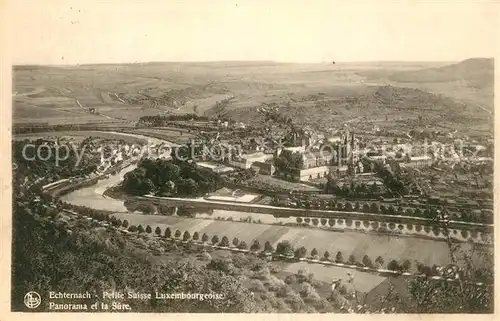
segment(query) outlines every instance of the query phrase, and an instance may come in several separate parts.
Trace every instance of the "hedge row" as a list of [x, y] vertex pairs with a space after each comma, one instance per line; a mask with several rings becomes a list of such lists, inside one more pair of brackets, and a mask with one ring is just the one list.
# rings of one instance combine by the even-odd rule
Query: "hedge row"
[[[307, 218], [297, 217], [296, 220], [297, 224], [302, 224], [306, 223], [307, 225], [311, 223], [315, 226], [328, 226], [333, 227], [336, 225], [343, 225], [344, 223], [349, 227], [353, 226], [353, 220], [349, 219], [344, 220], [331, 218], [330, 219], [322, 218], [321, 219], [315, 218]], [[354, 223], [355, 228], [360, 228], [362, 224], [365, 229], [370, 227], [375, 230], [381, 228], [385, 229], [402, 231], [406, 227], [402, 224], [397, 225], [393, 222], [387, 223], [381, 222], [383, 223], [356, 220]], [[436, 237], [441, 235], [446, 236], [447, 230], [443, 228], [418, 225], [406, 224], [406, 225], [407, 230], [412, 231], [420, 232], [423, 230], [428, 234], [432, 232]], [[461, 230], [460, 235], [466, 239], [470, 237], [476, 240], [479, 236], [478, 232], [474, 230], [470, 232], [466, 230]], [[452, 230], [454, 235], [458, 234], [457, 230]]]

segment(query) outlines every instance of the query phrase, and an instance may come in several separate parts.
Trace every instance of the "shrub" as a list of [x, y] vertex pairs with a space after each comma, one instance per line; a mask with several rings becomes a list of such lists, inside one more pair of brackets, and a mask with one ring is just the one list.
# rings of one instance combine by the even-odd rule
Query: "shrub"
[[361, 208], [361, 206], [359, 202], [356, 202], [354, 207], [354, 211], [359, 212]]
[[432, 230], [432, 231], [435, 236], [439, 236], [439, 235], [441, 231], [442, 230], [438, 227], [434, 227]]
[[180, 230], [176, 230], [175, 234], [174, 235], [175, 238], [177, 238], [181, 237], [182, 233]]
[[378, 256], [375, 261], [375, 263], [376, 263], [382, 266], [384, 265], [384, 259], [380, 256]]
[[391, 230], [392, 230], [397, 226], [392, 222], [390, 223], [388, 224], [390, 225], [388, 225]]
[[316, 248], [312, 248], [314, 249], [311, 251], [311, 256], [313, 257], [318, 255], [318, 252]]
[[390, 215], [394, 215], [396, 214], [396, 210], [394, 206], [392, 205], [390, 205], [387, 210], [387, 213]]
[[293, 247], [289, 241], [283, 241], [279, 243], [278, 242], [276, 249], [276, 253], [280, 254], [289, 255], [294, 253], [294, 251]]
[[317, 218], [313, 218], [312, 221], [313, 225], [317, 226], [319, 224], [319, 220]]
[[413, 225], [409, 223], [407, 225], [407, 229], [410, 231], [414, 230], [413, 229]]
[[472, 230], [471, 233], [471, 237], [475, 239], [478, 238], [478, 231], [476, 230]]
[[337, 222], [340, 226], [341, 225], [345, 222], [341, 219], [338, 219]]
[[292, 284], [296, 283], [297, 281], [297, 280], [296, 276], [292, 274], [293, 275], [289, 275], [285, 278], [284, 282], [289, 285]]
[[343, 284], [339, 286], [338, 289], [338, 290], [341, 295], [345, 295], [347, 294], [347, 290], [345, 285]]
[[372, 222], [371, 225], [372, 229], [378, 229], [379, 225], [379, 223], [377, 222]]
[[353, 211], [353, 207], [351, 203], [349, 202], [348, 201], [345, 205], [344, 210], [349, 212]]
[[144, 233], [145, 231], [142, 225], [140, 225], [137, 227], [137, 231], [140, 233]]
[[411, 262], [409, 260], [405, 260], [402, 265], [402, 269], [405, 271], [409, 271], [411, 267]]
[[184, 241], [188, 241], [191, 237], [190, 233], [187, 231], [185, 231], [183, 235], [183, 239]]
[[311, 218], [306, 218], [304, 219], [305, 223], [309, 224], [311, 220], [309, 219]]
[[130, 225], [129, 224], [128, 220], [124, 220], [122, 224], [123, 227], [126, 228]]
[[171, 238], [172, 233], [170, 228], [168, 226], [165, 230], [164, 235], [165, 238]]
[[135, 225], [131, 225], [128, 229], [129, 232], [136, 232], [137, 231], [137, 227]]
[[207, 234], [205, 232], [202, 236], [202, 242], [207, 242], [209, 238]]
[[397, 261], [393, 260], [392, 261], [391, 260], [387, 266], [387, 268], [388, 270], [397, 271], [401, 270], [401, 268]]
[[423, 214], [422, 213], [421, 209], [418, 208], [413, 211], [413, 216], [416, 217], [422, 217]]
[[294, 254], [295, 258], [305, 258], [307, 254], [307, 252], [306, 248], [302, 246], [302, 247], [299, 248], [295, 250]]
[[344, 260], [343, 257], [342, 253], [339, 251], [336, 256], [335, 261], [335, 262], [339, 263], [343, 263]]
[[193, 236], [193, 240], [198, 241], [199, 239], [199, 233], [198, 232], [194, 232]]
[[431, 227], [427, 226], [424, 226], [424, 230], [426, 233], [430, 233], [431, 231]]
[[238, 238], [234, 237], [232, 242], [233, 246], [237, 247], [239, 243], [239, 242]]
[[318, 304], [321, 299], [321, 298], [312, 285], [306, 282], [304, 282], [301, 289], [299, 293], [303, 297], [305, 302], [309, 303], [315, 306]]
[[219, 245], [223, 247], [229, 247], [230, 243], [229, 245], [229, 241], [227, 237], [225, 236], [223, 236], [221, 240]]
[[370, 258], [366, 255], [365, 254], [362, 260], [363, 265], [367, 267], [372, 267], [373, 265], [373, 264]]
[[263, 281], [261, 281], [257, 279], [252, 279], [250, 283], [249, 290], [250, 290], [255, 293], [267, 294], [268, 292], [268, 291], [262, 282]]
[[401, 224], [399, 224], [398, 227], [399, 230], [403, 230], [404, 228], [405, 227]]
[[321, 218], [321, 221], [320, 219], [322, 226], [325, 226], [327, 223], [327, 219], [325, 218]]
[[325, 251], [323, 258], [327, 261], [330, 259], [330, 253], [327, 251]]
[[356, 228], [360, 228], [361, 226], [361, 222], [359, 221], [355, 221], [355, 224]]
[[380, 212], [384, 214], [388, 213], [387, 212], [387, 209], [385, 205], [381, 205], [380, 208]]
[[257, 240], [255, 240], [251, 246], [250, 249], [252, 251], [257, 251], [261, 249], [261, 246], [259, 241]]
[[300, 268], [295, 275], [296, 277], [297, 282], [302, 283], [307, 281], [308, 270], [304, 268]]
[[264, 251], [270, 253], [274, 252], [274, 248], [273, 247], [269, 241], [266, 241], [265, 245], [264, 246]]
[[161, 232], [161, 228], [158, 226], [157, 228], [156, 226], [155, 233], [156, 235], [160, 236], [162, 231]]
[[341, 211], [345, 208], [344, 207], [343, 203], [339, 202], [337, 204], [337, 210]]
[[246, 249], [244, 250], [248, 249], [248, 246], [246, 242], [245, 241], [241, 241], [238, 245], [238, 248], [241, 249]]
[[469, 237], [469, 232], [466, 230], [462, 230], [461, 232], [461, 236], [466, 239], [467, 238]]
[[482, 240], [488, 243], [491, 243], [492, 241], [492, 235], [489, 233], [485, 232], [481, 232], [480, 236]]
[[405, 211], [400, 205], [397, 209], [396, 214], [400, 216], [403, 216], [405, 213]]
[[145, 232], [149, 234], [152, 233], [152, 229], [150, 225], [147, 225], [146, 230], [145, 228]]
[[214, 245], [218, 243], [219, 241], [219, 237], [216, 235], [214, 235], [211, 240], [212, 244], [214, 244]]
[[409, 208], [407, 210], [406, 208], [404, 215], [407, 216], [411, 217], [414, 216], [415, 213], [414, 213], [413, 209]]
[[369, 221], [363, 221], [363, 225], [365, 228], [369, 228], [370, 224]]
[[418, 232], [422, 231], [422, 226], [420, 225], [416, 225], [416, 231]]
[[420, 272], [425, 275], [429, 277], [433, 275], [433, 272], [431, 267], [427, 266], [422, 266]]
[[303, 220], [301, 217], [297, 217], [296, 220], [296, 221], [298, 224], [302, 224]]
[[334, 227], [333, 226], [335, 225], [335, 219], [331, 218], [328, 220], [329, 227], [330, 226]]
[[346, 225], [349, 227], [351, 227], [353, 223], [354, 222], [350, 219], [346, 219]]
[[364, 203], [366, 204], [363, 204], [362, 208], [362, 212], [367, 213], [371, 212], [370, 211], [370, 205], [368, 203]]
[[348, 263], [351, 264], [356, 264], [356, 260], [355, 256], [351, 254], [348, 259]]

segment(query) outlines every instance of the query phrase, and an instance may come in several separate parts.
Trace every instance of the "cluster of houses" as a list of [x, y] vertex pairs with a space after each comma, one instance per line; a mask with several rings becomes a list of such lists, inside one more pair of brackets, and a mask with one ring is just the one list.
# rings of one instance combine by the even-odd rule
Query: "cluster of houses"
[[[397, 162], [406, 167], [423, 168], [432, 164], [434, 158], [429, 155], [410, 156], [406, 153], [401, 154], [401, 150], [406, 150], [400, 146], [396, 146], [398, 152], [388, 151], [383, 148], [367, 150], [360, 150], [359, 145], [359, 139], [347, 127], [340, 135], [327, 138], [322, 135], [300, 135], [292, 133], [292, 146], [278, 146], [271, 152], [262, 148], [259, 144], [255, 143], [245, 152], [228, 144], [221, 144], [220, 147], [225, 149], [225, 156], [210, 159], [210, 156], [205, 154], [201, 157], [206, 161], [212, 161], [220, 165], [214, 169], [231, 167], [239, 169], [254, 169], [260, 174], [277, 176], [287, 180], [296, 181], [309, 181], [326, 177], [330, 173], [339, 175], [351, 171], [354, 175], [373, 171], [374, 162], [385, 164]], [[302, 157], [301, 167], [285, 170], [275, 167], [275, 161], [284, 151]], [[366, 162], [362, 162], [362, 158], [371, 161], [371, 168]]]

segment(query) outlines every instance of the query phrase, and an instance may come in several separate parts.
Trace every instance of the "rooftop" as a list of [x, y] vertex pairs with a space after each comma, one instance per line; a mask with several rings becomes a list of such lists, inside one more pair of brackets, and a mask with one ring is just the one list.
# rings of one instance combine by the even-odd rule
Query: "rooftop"
[[243, 154], [242, 153], [241, 158], [246, 159], [259, 158], [264, 156], [267, 155], [262, 152], [257, 152], [255, 153], [247, 154]]
[[432, 158], [432, 157], [428, 155], [425, 155], [421, 156], [414, 156], [410, 157], [410, 160], [413, 161], [427, 160], [431, 160]]

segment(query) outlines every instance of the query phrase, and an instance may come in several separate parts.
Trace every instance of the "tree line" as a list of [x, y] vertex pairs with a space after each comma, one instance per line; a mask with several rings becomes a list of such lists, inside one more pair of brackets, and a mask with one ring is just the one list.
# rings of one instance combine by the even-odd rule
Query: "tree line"
[[[381, 204], [378, 202], [357, 202], [341, 201], [333, 199], [323, 199], [288, 195], [286, 203], [281, 200], [279, 196], [275, 196], [272, 201], [272, 205], [276, 206], [287, 207], [291, 204], [296, 208], [337, 211], [369, 213], [376, 214], [381, 214], [395, 216], [401, 216], [416, 217], [436, 220], [440, 218], [440, 208], [430, 205], [424, 205], [420, 208], [416, 208], [404, 207], [391, 204]], [[448, 212], [449, 219], [458, 221], [474, 223], [493, 224], [493, 217], [482, 211], [480, 215], [475, 215], [474, 213], [463, 210], [459, 212]]]
[[162, 127], [173, 121], [191, 121], [189, 120], [198, 121], [207, 121], [211, 120], [206, 116], [202, 116], [192, 113], [186, 114], [178, 114], [166, 115], [144, 116], [139, 119], [137, 126], [146, 125], [152, 127]]

